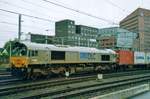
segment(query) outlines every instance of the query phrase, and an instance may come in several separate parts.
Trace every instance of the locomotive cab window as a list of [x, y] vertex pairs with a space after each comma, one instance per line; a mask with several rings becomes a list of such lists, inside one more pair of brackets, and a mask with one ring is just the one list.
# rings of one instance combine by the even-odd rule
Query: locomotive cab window
[[110, 55], [101, 55], [102, 62], [103, 61], [110, 61]]
[[51, 59], [54, 60], [65, 60], [65, 52], [63, 51], [51, 51]]
[[38, 56], [38, 51], [36, 50], [31, 50], [29, 51], [29, 55], [30, 57], [34, 56]]

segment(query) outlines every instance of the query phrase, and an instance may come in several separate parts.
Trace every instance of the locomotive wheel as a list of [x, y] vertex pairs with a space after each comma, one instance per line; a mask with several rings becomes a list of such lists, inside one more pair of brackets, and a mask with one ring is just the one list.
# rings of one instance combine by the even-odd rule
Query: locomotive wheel
[[51, 72], [50, 71], [46, 77], [48, 79], [52, 77], [53, 73]]
[[27, 71], [26, 73], [24, 72], [22, 76], [23, 81], [24, 80], [27, 80], [28, 76], [28, 75]]
[[28, 79], [28, 75], [26, 74], [24, 74], [22, 78], [23, 80], [27, 80]]
[[64, 76], [65, 75], [65, 71], [63, 70], [64, 71], [60, 71], [59, 75], [60, 73], [60, 76]]
[[37, 78], [38, 78], [36, 74], [32, 74], [30, 78], [32, 79], [30, 80], [37, 80]]
[[23, 76], [22, 74], [23, 78], [22, 76], [23, 80], [27, 80], [28, 75], [27, 68], [24, 68], [23, 71]]

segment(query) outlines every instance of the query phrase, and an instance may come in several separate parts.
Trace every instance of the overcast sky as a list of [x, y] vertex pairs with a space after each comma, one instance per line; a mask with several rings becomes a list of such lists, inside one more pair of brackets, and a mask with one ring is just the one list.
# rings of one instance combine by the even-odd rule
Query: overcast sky
[[[76, 24], [81, 24], [89, 26], [91, 26], [99, 28], [115, 26], [112, 22], [117, 23], [128, 15], [133, 11], [139, 7], [150, 9], [150, 0], [48, 0], [65, 6], [66, 6], [73, 9], [85, 12], [98, 17], [110, 21], [105, 21], [91, 17], [71, 11], [44, 1], [45, 0], [0, 0], [0, 9], [3, 9], [20, 13], [39, 17], [44, 18], [51, 20], [52, 21], [46, 21], [40, 20], [33, 18], [22, 16], [22, 29], [23, 35], [27, 34], [29, 32], [36, 34], [41, 34], [54, 35], [55, 31], [54, 27], [55, 23], [53, 22], [65, 19], [70, 19], [75, 20]], [[4, 43], [9, 40], [14, 40], [12, 39], [17, 38], [18, 24], [18, 15], [9, 13], [7, 12], [0, 11], [0, 47], [3, 47]]]

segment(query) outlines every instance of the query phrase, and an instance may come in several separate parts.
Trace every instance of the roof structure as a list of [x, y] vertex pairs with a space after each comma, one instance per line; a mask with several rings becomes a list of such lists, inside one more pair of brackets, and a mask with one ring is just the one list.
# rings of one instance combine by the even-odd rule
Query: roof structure
[[78, 52], [82, 52], [97, 53], [103, 53], [107, 54], [110, 53], [115, 54], [115, 51], [114, 51], [110, 49], [99, 49], [87, 47], [83, 47], [73, 46], [60, 46], [49, 44], [42, 44], [30, 42], [20, 42], [23, 43], [28, 49], [35, 50], [50, 50], [61, 51], [65, 51]]

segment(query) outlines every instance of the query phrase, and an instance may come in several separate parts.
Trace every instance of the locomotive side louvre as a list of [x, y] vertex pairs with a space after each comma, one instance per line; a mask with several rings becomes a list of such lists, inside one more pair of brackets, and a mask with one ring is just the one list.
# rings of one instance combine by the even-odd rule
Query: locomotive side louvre
[[71, 51], [70, 52], [66, 52], [66, 61], [70, 62], [69, 61], [72, 63], [77, 63], [75, 62], [79, 61], [79, 52], [75, 52]]

